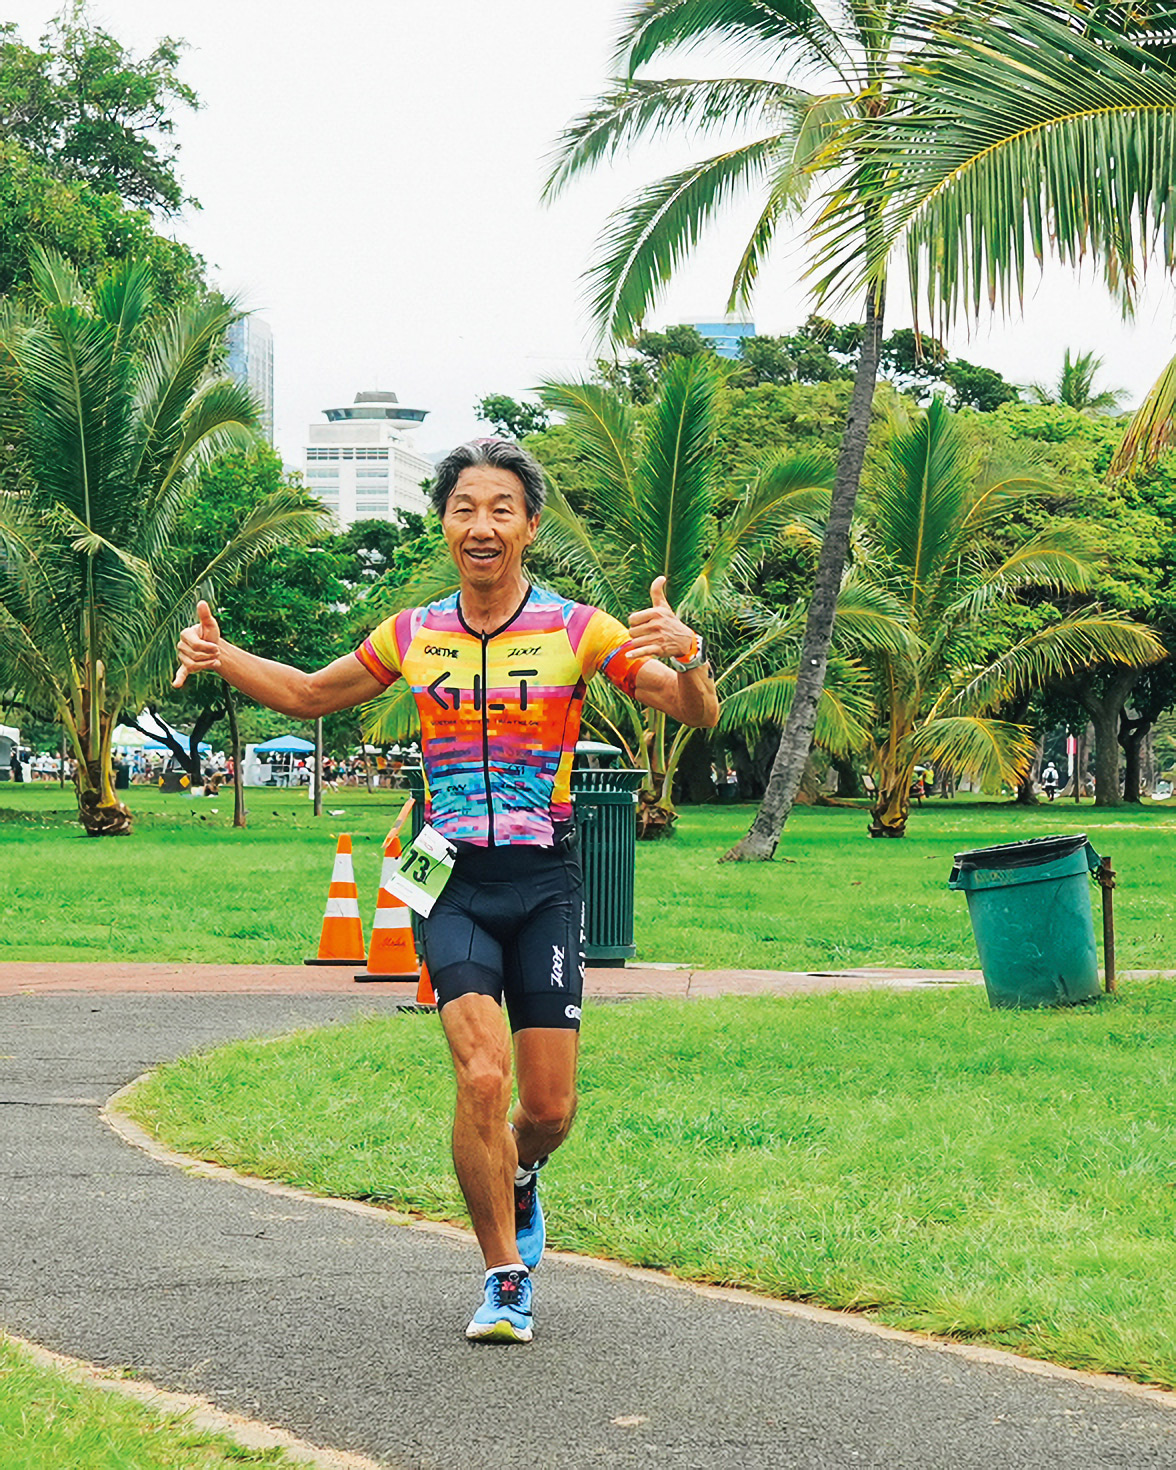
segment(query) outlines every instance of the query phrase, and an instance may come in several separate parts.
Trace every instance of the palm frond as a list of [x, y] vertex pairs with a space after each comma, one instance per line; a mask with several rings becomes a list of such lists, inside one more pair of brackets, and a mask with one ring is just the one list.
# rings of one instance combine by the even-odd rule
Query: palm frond
[[680, 598], [679, 609], [684, 616], [695, 610], [703, 611], [719, 602], [723, 589], [745, 583], [789, 530], [805, 519], [826, 513], [834, 472], [833, 457], [821, 450], [783, 454], [760, 469], [738, 506], [724, 521], [712, 548], [694, 581]]
[[129, 350], [138, 328], [152, 304], [154, 297], [152, 271], [146, 260], [131, 260], [115, 264], [100, 281], [93, 292], [96, 314], [114, 330], [114, 352]]
[[828, 147], [831, 132], [841, 127], [850, 115], [851, 103], [843, 96], [818, 96], [810, 99], [803, 111], [790, 148], [786, 148], [782, 139], [771, 177], [767, 199], [736, 267], [727, 305], [727, 310], [735, 310], [750, 304], [763, 262], [775, 241], [780, 221], [799, 210], [807, 200], [814, 178], [816, 161]]
[[1148, 469], [1176, 439], [1176, 357], [1172, 357], [1128, 424], [1108, 472], [1110, 477], [1122, 477], [1137, 469]]
[[154, 559], [167, 543], [186, 492], [197, 469], [221, 453], [237, 449], [250, 449], [256, 445], [257, 405], [250, 388], [230, 378], [209, 379], [192, 392], [181, 415], [165, 441], [162, 436], [156, 440], [154, 453], [140, 456], [137, 469], [143, 489], [136, 529], [136, 542], [146, 556]]
[[[868, 740], [873, 711], [869, 678], [860, 666], [835, 657], [830, 659], [827, 677], [818, 705], [814, 738], [816, 743], [834, 755], [847, 755], [864, 747]], [[785, 725], [795, 695], [796, 671], [794, 667], [765, 676], [724, 697], [719, 722], [721, 730], [758, 729], [765, 725]]]
[[876, 508], [875, 534], [891, 566], [901, 574], [912, 615], [918, 617], [933, 603], [945, 570], [949, 566], [973, 492], [976, 460], [942, 398], [936, 397], [926, 412], [915, 417], [909, 430], [895, 434], [873, 480]]
[[923, 723], [910, 732], [901, 743], [901, 757], [909, 764], [921, 762], [944, 766], [954, 774], [994, 785], [1002, 782], [1015, 787], [1029, 768], [1037, 750], [1033, 734], [1024, 726], [975, 716], [958, 715], [944, 717]]
[[635, 465], [639, 455], [639, 420], [631, 405], [605, 385], [593, 382], [548, 380], [539, 385], [539, 395], [546, 409], [562, 415], [575, 440], [578, 457], [587, 465], [597, 514], [622, 544], [633, 544], [639, 533], [638, 497], [635, 481]]
[[1151, 629], [1113, 613], [1097, 612], [1077, 615], [1035, 632], [987, 666], [973, 673], [954, 696], [950, 707], [961, 712], [982, 714], [1023, 693], [1040, 689], [1079, 670], [1106, 664], [1141, 668], [1160, 661], [1167, 651]]
[[33, 245], [29, 260], [31, 280], [40, 298], [48, 307], [65, 310], [84, 309], [90, 304], [75, 265], [59, 252], [46, 248], [38, 242]]
[[420, 739], [419, 715], [411, 687], [404, 678], [395, 681], [383, 694], [359, 707], [358, 714], [365, 741], [374, 744], [398, 742], [405, 743]]
[[819, 61], [841, 73], [853, 70], [844, 42], [817, 7], [806, 0], [684, 0], [632, 0], [623, 22], [615, 58], [617, 66], [631, 73], [668, 51], [703, 45], [711, 48], [716, 42], [735, 45], [738, 49], [769, 56], [774, 62], [804, 60]]
[[[859, 291], [867, 279], [881, 279], [896, 244], [905, 246], [913, 300], [927, 304], [943, 335], [957, 313], [1023, 300], [1028, 260], [1043, 261], [1047, 250], [1073, 266], [1089, 255], [1102, 263], [1112, 284], [1130, 295], [1135, 279], [1134, 261], [1153, 248], [1166, 269], [1176, 265], [1176, 199], [1171, 162], [1176, 152], [1176, 75], [1128, 41], [1096, 26], [1086, 13], [1075, 26], [1059, 8], [1000, 0], [996, 6], [944, 13], [933, 5], [917, 5], [911, 15], [912, 34], [931, 35], [893, 90], [886, 117], [845, 129], [836, 146], [854, 164], [819, 222], [818, 290], [826, 297]], [[883, 211], [881, 225], [865, 257], [861, 254], [860, 213], [864, 201]]]
[[715, 450], [717, 427], [717, 398], [723, 375], [705, 356], [671, 359], [663, 370], [657, 395], [650, 407], [635, 476], [639, 540], [647, 569], [667, 577], [666, 593], [672, 604], [694, 585], [704, 559], [718, 468]]
[[754, 124], [777, 133], [787, 128], [793, 115], [806, 110], [811, 100], [807, 93], [779, 82], [748, 78], [627, 80], [608, 92], [565, 128], [552, 153], [551, 169], [542, 192], [545, 202], [556, 199], [573, 179], [614, 158], [647, 133], [686, 128], [705, 135], [717, 127], [728, 128]]
[[754, 184], [769, 170], [783, 140], [769, 137], [723, 152], [660, 180], [634, 194], [612, 216], [602, 236], [597, 258], [587, 275], [591, 314], [601, 331], [615, 340], [627, 340], [640, 326], [664, 286], [698, 242], [707, 224], [738, 191]]
[[625, 561], [614, 554], [618, 549], [611, 536], [602, 536], [600, 530], [579, 516], [556, 487], [550, 487], [535, 546], [536, 550], [548, 556], [563, 570], [580, 578], [587, 599], [619, 619], [625, 620], [631, 610], [633, 590], [631, 579], [624, 577]]
[[902, 659], [916, 659], [923, 645], [909, 623], [908, 610], [891, 592], [860, 577], [851, 575], [843, 586], [838, 599], [835, 616], [834, 638], [839, 651], [859, 656], [882, 655]]
[[211, 561], [193, 575], [163, 577], [159, 604], [153, 611], [151, 631], [138, 641], [139, 652], [129, 664], [128, 685], [140, 680], [156, 681], [174, 660], [173, 647], [180, 631], [189, 619], [197, 595], [215, 596], [216, 590], [256, 558], [284, 546], [308, 542], [330, 525], [329, 516], [318, 505], [308, 505], [303, 491], [288, 487], [271, 493], [258, 502], [229, 541]]

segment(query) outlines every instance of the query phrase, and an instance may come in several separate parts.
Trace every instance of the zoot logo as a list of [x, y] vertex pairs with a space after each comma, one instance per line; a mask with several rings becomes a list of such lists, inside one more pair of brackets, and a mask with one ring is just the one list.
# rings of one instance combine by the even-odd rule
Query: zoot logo
[[551, 978], [552, 986], [564, 988], [563, 970], [564, 960], [564, 950], [562, 946], [553, 945], [553, 956]]

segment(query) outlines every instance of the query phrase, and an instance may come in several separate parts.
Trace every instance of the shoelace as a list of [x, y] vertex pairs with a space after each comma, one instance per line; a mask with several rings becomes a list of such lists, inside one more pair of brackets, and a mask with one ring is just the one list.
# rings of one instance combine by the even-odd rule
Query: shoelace
[[525, 1278], [515, 1272], [494, 1275], [492, 1279], [495, 1306], [517, 1308], [520, 1302], [522, 1283]]
[[516, 1224], [529, 1224], [533, 1212], [535, 1197], [535, 1183], [534, 1176], [528, 1186], [515, 1186], [515, 1204]]

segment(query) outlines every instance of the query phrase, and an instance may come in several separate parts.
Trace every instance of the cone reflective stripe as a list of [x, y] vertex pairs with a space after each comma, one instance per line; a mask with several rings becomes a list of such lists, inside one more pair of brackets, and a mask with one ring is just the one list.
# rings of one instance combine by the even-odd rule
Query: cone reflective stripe
[[338, 839], [337, 848], [321, 933], [318, 955], [304, 959], [306, 964], [337, 965], [353, 965], [362, 961], [364, 954], [364, 945], [352, 859], [352, 845], [350, 834], [341, 834]]
[[372, 923], [371, 941], [365, 972], [356, 975], [356, 981], [385, 980], [417, 980], [419, 973], [410, 910], [388, 887], [402, 851], [399, 837], [393, 837], [386, 845], [375, 914]]
[[427, 964], [422, 961], [420, 977], [418, 984], [416, 999], [418, 1005], [436, 1005], [437, 1001], [428, 970]]

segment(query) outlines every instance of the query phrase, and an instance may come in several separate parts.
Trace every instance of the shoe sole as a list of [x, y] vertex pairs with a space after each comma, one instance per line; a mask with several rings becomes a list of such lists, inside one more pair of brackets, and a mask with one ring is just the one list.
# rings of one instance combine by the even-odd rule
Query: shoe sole
[[467, 1339], [475, 1342], [492, 1343], [529, 1343], [533, 1337], [533, 1327], [518, 1328], [508, 1320], [501, 1320], [495, 1323], [486, 1325], [471, 1323], [466, 1332]]

